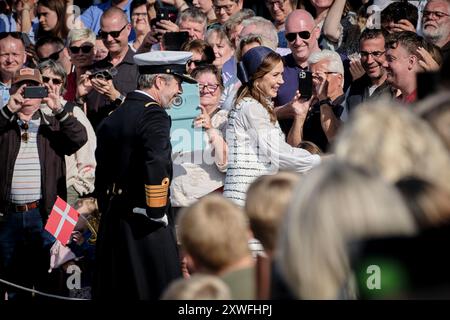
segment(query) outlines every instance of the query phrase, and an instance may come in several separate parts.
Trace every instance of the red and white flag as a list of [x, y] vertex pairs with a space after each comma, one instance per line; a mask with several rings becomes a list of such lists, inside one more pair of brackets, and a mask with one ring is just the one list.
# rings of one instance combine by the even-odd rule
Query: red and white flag
[[79, 213], [63, 200], [58, 196], [56, 201], [51, 212], [45, 228], [51, 234], [65, 246], [68, 242], [75, 226], [78, 220]]

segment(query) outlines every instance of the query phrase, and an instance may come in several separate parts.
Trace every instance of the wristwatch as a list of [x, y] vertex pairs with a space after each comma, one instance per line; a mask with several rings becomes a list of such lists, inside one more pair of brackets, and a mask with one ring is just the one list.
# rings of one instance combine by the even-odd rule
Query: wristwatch
[[319, 101], [319, 106], [326, 104], [330, 106], [333, 106], [333, 104], [330, 98], [329, 98]]
[[118, 106], [119, 106], [124, 102], [125, 98], [125, 96], [121, 94], [120, 94], [118, 98], [113, 101], [114, 104]]

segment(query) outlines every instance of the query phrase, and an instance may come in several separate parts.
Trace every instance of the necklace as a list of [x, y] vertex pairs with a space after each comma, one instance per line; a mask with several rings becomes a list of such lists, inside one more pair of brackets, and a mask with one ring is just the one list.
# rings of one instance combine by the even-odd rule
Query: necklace
[[29, 134], [28, 132], [29, 126], [27, 122], [23, 122], [20, 124], [20, 128], [24, 131], [23, 132], [21, 135], [22, 141], [26, 143], [28, 143], [29, 139]]

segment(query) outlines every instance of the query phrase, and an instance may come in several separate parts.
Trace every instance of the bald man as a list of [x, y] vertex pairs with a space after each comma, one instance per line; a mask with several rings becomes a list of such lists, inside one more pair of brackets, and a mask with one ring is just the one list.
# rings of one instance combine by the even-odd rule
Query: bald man
[[285, 25], [286, 37], [291, 54], [283, 57], [284, 63], [284, 69], [283, 76], [284, 84], [278, 89], [278, 95], [275, 99], [276, 112], [283, 132], [287, 135], [292, 125], [293, 111], [288, 104], [294, 97], [299, 86], [298, 75], [300, 71], [308, 69], [308, 59], [312, 53], [320, 51], [318, 43], [318, 39], [320, 35], [320, 29], [316, 27], [314, 19], [310, 13], [305, 10], [299, 9], [291, 12], [287, 17]]
[[106, 68], [113, 68], [118, 71], [110, 80], [94, 77], [91, 80], [88, 75], [81, 75], [84, 79], [83, 88], [83, 96], [79, 97], [80, 102], [86, 102], [88, 118], [95, 129], [102, 120], [112, 111], [121, 105], [127, 93], [134, 91], [137, 86], [138, 69], [133, 60], [134, 52], [128, 47], [128, 38], [131, 31], [131, 26], [125, 13], [120, 9], [116, 7], [112, 7], [104, 12], [101, 18], [99, 35], [108, 51], [109, 55], [106, 59], [98, 62], [90, 72]]

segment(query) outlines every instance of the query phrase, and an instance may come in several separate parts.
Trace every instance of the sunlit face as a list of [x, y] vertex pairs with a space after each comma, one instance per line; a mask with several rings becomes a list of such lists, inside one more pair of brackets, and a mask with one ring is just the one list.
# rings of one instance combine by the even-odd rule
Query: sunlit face
[[220, 69], [226, 61], [228, 61], [234, 53], [233, 50], [226, 40], [219, 37], [217, 32], [214, 32], [209, 35], [207, 41], [211, 46], [213, 49], [215, 56], [215, 60], [213, 61], [213, 65], [214, 65]]
[[386, 51], [386, 61], [385, 65], [387, 72], [387, 81], [395, 87], [398, 88], [402, 87], [405, 82], [410, 81], [409, 75], [410, 71], [413, 67], [412, 62], [415, 58], [409, 54], [407, 50], [399, 45], [394, 49], [389, 47]]
[[215, 0], [213, 1], [214, 7], [214, 11], [216, 15], [217, 21], [221, 24], [225, 23], [232, 15], [238, 12], [242, 9], [243, 4], [242, 0]]
[[11, 76], [18, 70], [22, 68], [26, 60], [25, 49], [22, 42], [18, 39], [8, 36], [0, 41], [0, 69], [2, 73], [5, 73]]
[[205, 36], [206, 25], [205, 24], [196, 22], [192, 20], [184, 20], [180, 22], [179, 27], [180, 31], [187, 31], [189, 34], [189, 40], [191, 41], [197, 39], [204, 40]]
[[434, 42], [448, 39], [450, 35], [450, 13], [449, 9], [450, 5], [447, 1], [441, 0], [436, 1], [432, 1], [428, 2], [424, 10], [422, 18], [422, 29], [424, 37]]
[[215, 107], [219, 105], [220, 98], [222, 93], [220, 88], [219, 83], [216, 77], [213, 73], [209, 72], [205, 72], [200, 74], [195, 78], [197, 81], [199, 86], [200, 100], [201, 105], [206, 106], [211, 106]]
[[385, 40], [383, 36], [371, 39], [367, 39], [360, 42], [361, 63], [363, 67], [369, 78], [374, 79], [378, 79], [384, 75], [386, 71], [383, 66], [385, 62], [386, 58], [385, 53]]
[[278, 93], [279, 87], [284, 83], [282, 75], [284, 68], [282, 61], [279, 61], [271, 71], [267, 73], [261, 78], [255, 80], [254, 85], [269, 98], [275, 98]]
[[182, 93], [181, 82], [181, 80], [177, 77], [173, 76], [168, 80], [162, 78], [162, 82], [163, 84], [161, 90], [160, 100], [162, 108], [169, 108], [174, 97]]
[[313, 80], [313, 90], [316, 96], [317, 94], [318, 96], [319, 90], [324, 82], [328, 80], [328, 92], [335, 92], [342, 89], [343, 76], [339, 73], [335, 72], [331, 72], [328, 67], [330, 61], [322, 60], [314, 64], [310, 65], [310, 71], [312, 72]]
[[[69, 48], [69, 53], [72, 63], [77, 67], [85, 67], [89, 66], [93, 64], [96, 52], [94, 44], [85, 40], [78, 40], [72, 42]], [[90, 51], [86, 52], [89, 49], [90, 47]]]
[[49, 31], [54, 29], [56, 26], [58, 21], [58, 17], [57, 12], [50, 9], [49, 8], [42, 5], [38, 5], [37, 12], [37, 16], [39, 20], [40, 27], [45, 31]]
[[273, 20], [278, 23], [284, 23], [285, 20], [288, 14], [293, 11], [292, 5], [290, 1], [291, 0], [265, 0], [266, 7], [267, 7]]
[[[289, 19], [286, 23], [285, 27], [285, 31], [286, 35], [290, 33], [297, 35], [293, 41], [288, 41], [288, 46], [291, 50], [293, 55], [299, 61], [307, 61], [311, 53], [315, 51], [318, 47], [317, 40], [320, 34], [319, 29], [315, 27], [313, 21], [308, 21], [305, 19]], [[306, 39], [301, 37], [298, 33], [300, 32], [309, 33], [310, 37]]]
[[202, 11], [202, 12], [206, 14], [212, 10], [213, 10], [213, 4], [212, 0], [193, 0], [192, 2], [193, 6], [194, 6]]
[[63, 86], [64, 86], [63, 79], [59, 76], [54, 73], [48, 68], [43, 70], [42, 75], [43, 81], [43, 85], [47, 88], [49, 93], [54, 93], [58, 95], [62, 94]]
[[142, 5], [137, 7], [133, 10], [131, 17], [131, 21], [132, 27], [137, 31], [135, 32], [139, 33], [143, 31], [148, 31], [151, 29], [150, 28], [147, 11], [146, 9], [146, 5]]
[[[131, 26], [125, 21], [121, 15], [112, 15], [105, 18], [101, 20], [101, 32], [109, 33], [104, 37], [103, 38], [103, 43], [110, 53], [119, 53], [123, 50], [128, 47], [128, 38], [131, 30]], [[119, 33], [117, 37], [113, 37], [110, 33], [115, 32]]]

